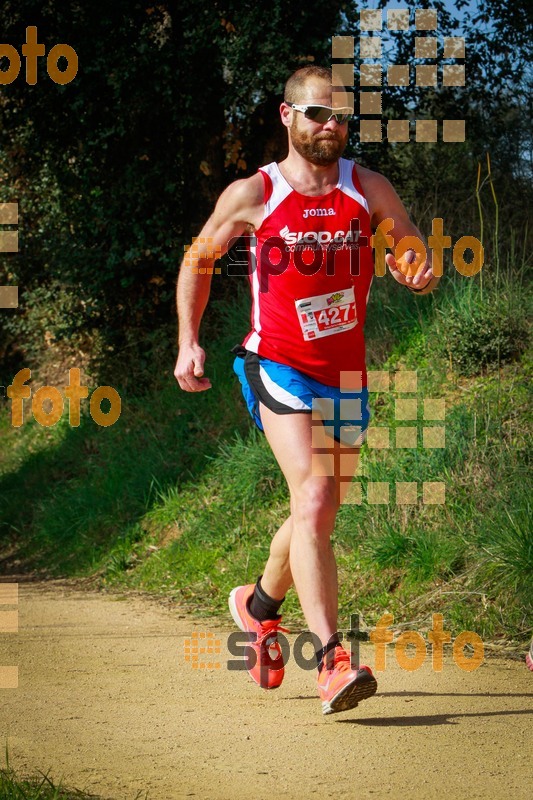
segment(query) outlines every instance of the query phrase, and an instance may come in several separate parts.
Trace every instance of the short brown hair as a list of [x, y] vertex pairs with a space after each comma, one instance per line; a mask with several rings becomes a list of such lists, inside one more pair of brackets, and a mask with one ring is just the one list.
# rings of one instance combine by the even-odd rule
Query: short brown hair
[[311, 78], [317, 78], [327, 81], [331, 86], [332, 80], [332, 73], [331, 68], [310, 65], [299, 69], [290, 76], [285, 85], [284, 98], [285, 102], [292, 103], [298, 103], [303, 99], [304, 91], [307, 81]]

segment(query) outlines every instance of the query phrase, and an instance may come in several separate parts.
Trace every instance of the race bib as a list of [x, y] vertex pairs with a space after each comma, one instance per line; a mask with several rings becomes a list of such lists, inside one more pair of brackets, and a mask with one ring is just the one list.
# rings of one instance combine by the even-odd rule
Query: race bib
[[357, 323], [354, 291], [353, 287], [337, 291], [331, 294], [325, 294], [296, 300], [295, 304], [304, 340], [308, 341], [314, 339], [339, 333], [354, 328]]

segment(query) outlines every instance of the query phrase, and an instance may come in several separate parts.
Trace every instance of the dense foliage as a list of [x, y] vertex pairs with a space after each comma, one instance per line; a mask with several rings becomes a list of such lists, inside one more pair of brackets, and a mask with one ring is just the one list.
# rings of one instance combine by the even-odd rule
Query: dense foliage
[[[142, 3], [118, 2], [81, 4], [6, 0], [2, 9], [2, 39], [20, 49], [27, 25], [35, 25], [47, 51], [56, 43], [68, 43], [79, 54], [79, 73], [72, 82], [61, 87], [48, 78], [45, 58], [39, 59], [38, 84], [29, 87], [22, 76], [3, 88], [0, 100], [0, 141], [1, 199], [20, 202], [20, 254], [1, 257], [0, 282], [21, 286], [20, 309], [2, 314], [0, 356], [37, 356], [46, 342], [98, 334], [111, 346], [129, 342], [134, 332], [156, 327], [171, 314], [175, 276], [184, 246], [206, 218], [218, 193], [232, 179], [252, 173], [260, 163], [283, 155], [286, 142], [276, 114], [284, 81], [291, 70], [306, 63], [331, 64], [330, 37], [339, 33], [358, 35], [359, 9], [340, 0], [329, 3], [275, 0], [266, 8], [249, 0]], [[389, 175], [421, 223], [444, 214], [452, 233], [472, 232], [477, 212], [474, 197], [477, 163], [487, 150], [491, 152], [495, 185], [506, 216], [522, 226], [526, 182], [531, 175], [530, 129], [527, 123], [527, 4], [485, 2], [454, 14], [439, 0], [439, 36], [458, 33], [460, 13], [467, 42], [467, 85], [463, 88], [418, 89], [413, 85], [384, 92], [384, 116], [466, 117], [469, 135], [465, 145], [370, 145], [362, 151], [354, 135], [351, 153]], [[389, 34], [383, 57], [413, 64], [413, 32]]]
[[[230, 179], [255, 167], [273, 146], [277, 132], [269, 124], [288, 71], [311, 61], [328, 61], [329, 40], [324, 34], [336, 29], [342, 4], [272, 3], [266, 28], [262, 6], [254, 3], [129, 3], [56, 4], [19, 1], [3, 4], [3, 38], [20, 49], [28, 23], [37, 26], [40, 41], [48, 47], [64, 41], [77, 51], [80, 68], [75, 80], [62, 87], [48, 79], [45, 59], [40, 59], [38, 83], [30, 88], [22, 77], [4, 88], [0, 102], [0, 168], [3, 174], [2, 199], [20, 202], [20, 255], [3, 259], [4, 281], [21, 285], [21, 306], [19, 312], [4, 312], [4, 347], [17, 336], [34, 352], [47, 330], [54, 337], [70, 337], [88, 328], [101, 330], [111, 340], [126, 329], [157, 325], [159, 304], [168, 318], [174, 282], [183, 247], [208, 214], [216, 196]], [[244, 131], [249, 145], [243, 148]]]

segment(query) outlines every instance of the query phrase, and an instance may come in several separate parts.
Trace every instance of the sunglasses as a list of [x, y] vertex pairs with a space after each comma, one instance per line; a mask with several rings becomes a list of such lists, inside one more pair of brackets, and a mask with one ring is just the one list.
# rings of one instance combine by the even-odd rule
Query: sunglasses
[[320, 105], [299, 105], [285, 101], [287, 105], [294, 109], [303, 113], [305, 117], [319, 124], [325, 124], [334, 117], [337, 124], [341, 125], [347, 122], [353, 115], [350, 108], [336, 109]]

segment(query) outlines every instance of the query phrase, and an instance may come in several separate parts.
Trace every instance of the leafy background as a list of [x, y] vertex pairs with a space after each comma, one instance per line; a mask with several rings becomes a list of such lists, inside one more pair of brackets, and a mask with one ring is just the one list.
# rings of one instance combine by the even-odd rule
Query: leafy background
[[[62, 87], [50, 81], [41, 58], [37, 85], [28, 87], [22, 75], [0, 93], [0, 200], [19, 202], [20, 253], [0, 255], [0, 282], [20, 286], [20, 308], [0, 313], [0, 385], [8, 385], [22, 365], [32, 369], [32, 389], [45, 383], [64, 387], [70, 367], [80, 367], [89, 388], [108, 383], [121, 392], [122, 417], [111, 429], [98, 428], [86, 411], [79, 428], [69, 427], [67, 414], [53, 429], [36, 425], [27, 402], [25, 424], [12, 429], [8, 402], [0, 415], [0, 561], [4, 575], [84, 577], [100, 585], [165, 594], [199, 612], [225, 609], [227, 592], [236, 580], [254, 580], [268, 551], [270, 537], [287, 510], [286, 488], [264, 442], [249, 425], [231, 369], [230, 348], [246, 333], [249, 305], [244, 278], [217, 276], [202, 330], [214, 389], [194, 399], [178, 391], [172, 373], [176, 354], [175, 281], [184, 246], [196, 235], [221, 190], [233, 179], [252, 174], [261, 163], [282, 158], [287, 147], [277, 111], [286, 75], [304, 63], [330, 64], [331, 35], [358, 35], [359, 8], [347, 2], [248, 2], [64, 3], [7, 0], [2, 6], [2, 40], [21, 48], [27, 24], [35, 25], [47, 48], [64, 41], [77, 50], [80, 67], [75, 80]], [[528, 444], [531, 429], [530, 270], [531, 239], [526, 217], [532, 198], [530, 3], [486, 0], [475, 4], [432, 2], [439, 12], [439, 35], [466, 36], [466, 87], [422, 89], [413, 86], [384, 91], [384, 118], [466, 119], [467, 141], [459, 144], [359, 144], [355, 124], [347, 155], [388, 175], [422, 230], [430, 231], [432, 217], [441, 217], [453, 241], [466, 234], [483, 239], [485, 268], [474, 278], [462, 278], [449, 263], [437, 294], [417, 299], [385, 279], [375, 281], [367, 323], [368, 365], [381, 370], [417, 369], [422, 396], [447, 398], [446, 450], [364, 451], [362, 481], [445, 479], [448, 501], [441, 507], [347, 506], [341, 509], [336, 537], [342, 588], [341, 614], [359, 610], [370, 625], [388, 608], [409, 627], [431, 623], [430, 612], [442, 611], [455, 625], [475, 629], [494, 647], [524, 647], [532, 631], [530, 592], [533, 571]], [[415, 65], [412, 32], [384, 34], [384, 61]], [[395, 427], [391, 397], [374, 396], [375, 423]], [[302, 623], [295, 598], [288, 600], [287, 615]]]

